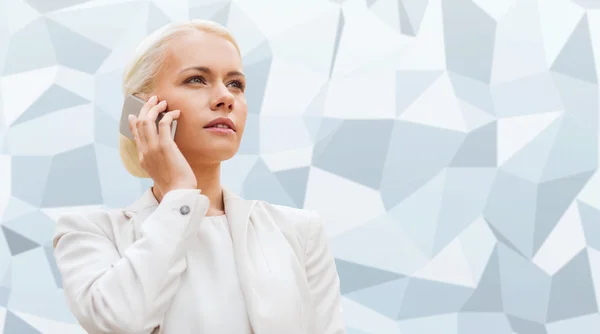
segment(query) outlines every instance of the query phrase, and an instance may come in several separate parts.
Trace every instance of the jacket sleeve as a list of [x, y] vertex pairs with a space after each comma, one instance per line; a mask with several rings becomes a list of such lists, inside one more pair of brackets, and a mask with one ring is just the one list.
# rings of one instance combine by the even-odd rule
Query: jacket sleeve
[[190, 234], [195, 221], [205, 215], [209, 206], [209, 200], [196, 189], [182, 190], [168, 192], [156, 209], [141, 225], [141, 237], [120, 255], [115, 246], [99, 226], [103, 219], [110, 219], [105, 215], [94, 218], [90, 215], [82, 215], [70, 214], [61, 216], [58, 220], [54, 241], [54, 253], [57, 265], [62, 276], [63, 287], [70, 309], [81, 325], [89, 333], [128, 333], [145, 334], [150, 333], [162, 323], [165, 313], [178, 287], [180, 274], [185, 270], [185, 240]]
[[315, 309], [316, 319], [316, 333], [331, 334], [340, 334], [345, 333], [345, 323], [343, 317], [343, 311], [341, 303], [340, 283], [333, 255], [330, 250], [324, 229], [321, 219], [315, 212], [311, 212], [311, 220], [308, 229], [306, 245], [306, 268], [308, 281]]

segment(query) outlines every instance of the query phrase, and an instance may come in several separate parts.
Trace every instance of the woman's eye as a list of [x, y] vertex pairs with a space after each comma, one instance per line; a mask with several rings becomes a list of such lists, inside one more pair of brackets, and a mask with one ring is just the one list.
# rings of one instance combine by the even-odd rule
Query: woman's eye
[[229, 83], [232, 85], [235, 85], [233, 86], [237, 89], [243, 90], [244, 89], [244, 85], [241, 81], [237, 80], [235, 80]]
[[205, 83], [205, 81], [203, 77], [197, 76], [193, 76], [195, 77], [192, 77], [187, 80], [186, 79], [186, 83]]

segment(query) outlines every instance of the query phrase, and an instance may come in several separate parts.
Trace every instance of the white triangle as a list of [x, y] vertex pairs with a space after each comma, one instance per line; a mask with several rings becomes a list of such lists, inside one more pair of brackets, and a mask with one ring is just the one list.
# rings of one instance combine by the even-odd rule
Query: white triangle
[[431, 0], [424, 14], [420, 27], [418, 35], [410, 40], [409, 45], [399, 53], [397, 63], [397, 69], [402, 70], [446, 70], [445, 45], [442, 9], [441, 0]]
[[459, 239], [456, 239], [448, 245], [423, 268], [416, 272], [414, 276], [420, 278], [468, 287], [474, 288], [476, 285], [473, 280], [465, 254], [459, 241]]
[[167, 16], [173, 21], [181, 21], [189, 19], [189, 9], [188, 0], [153, 0], [153, 3]]
[[476, 129], [495, 121], [495, 117], [484, 111], [474, 106], [469, 103], [462, 100], [458, 101], [468, 132]]
[[545, 0], [538, 0], [539, 11], [542, 35], [546, 57], [547, 64], [553, 64], [555, 60], [560, 53], [572, 34], [577, 25], [581, 20], [586, 10], [569, 0], [555, 0], [551, 1]]
[[447, 74], [443, 74], [410, 106], [398, 118], [398, 119], [424, 125], [463, 132], [467, 132], [467, 127], [464, 120], [460, 106], [456, 97], [450, 80]]
[[6, 15], [7, 19], [7, 23], [10, 33], [13, 34], [35, 20], [42, 15], [23, 0], [11, 0], [5, 2], [5, 10], [10, 15]]
[[4, 116], [7, 125], [11, 124], [22, 115], [24, 111], [28, 108], [54, 83], [57, 72], [57, 66], [53, 66], [45, 68], [29, 71], [7, 76], [0, 77], [0, 89], [2, 92]]
[[501, 0], [503, 1], [495, 0], [473, 0], [474, 3], [483, 10], [490, 16], [497, 21], [501, 19], [509, 10], [515, 3], [515, 0]]
[[546, 113], [511, 117], [498, 119], [497, 137], [497, 154], [498, 164], [502, 165], [516, 153], [527, 145], [563, 113], [561, 112], [548, 112]]
[[26, 313], [13, 311], [16, 315], [33, 327], [42, 333], [50, 333], [73, 334], [84, 334], [87, 332], [78, 324], [60, 322], [37, 316]]
[[[76, 8], [72, 7], [67, 10], [62, 10], [48, 14], [48, 18], [60, 24], [89, 39], [110, 49], [119, 42], [124, 33], [132, 26], [133, 22], [139, 17], [147, 18], [148, 8], [148, 4], [141, 5], [139, 0], [88, 8]], [[110, 24], [105, 23], [110, 22]]]
[[531, 1], [518, 1], [509, 11], [497, 24], [493, 60], [494, 58], [491, 77], [491, 83], [496, 84], [511, 81], [530, 76], [535, 74], [547, 72], [548, 68], [542, 37], [541, 29], [539, 25], [539, 15], [536, 3]]

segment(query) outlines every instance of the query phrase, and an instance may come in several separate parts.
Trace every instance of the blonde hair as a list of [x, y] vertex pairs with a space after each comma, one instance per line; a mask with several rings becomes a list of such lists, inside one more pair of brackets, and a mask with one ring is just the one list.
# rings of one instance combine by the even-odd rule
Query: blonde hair
[[[146, 94], [152, 92], [155, 87], [155, 77], [163, 68], [164, 61], [168, 48], [168, 42], [174, 38], [188, 32], [196, 30], [213, 33], [224, 38], [232, 43], [241, 56], [240, 48], [232, 35], [224, 26], [212, 21], [197, 19], [192, 20], [172, 23], [162, 27], [147, 36], [140, 44], [137, 48], [132, 59], [126, 66], [123, 77], [123, 92], [126, 96], [132, 94]], [[127, 171], [134, 176], [142, 178], [151, 178], [140, 165], [138, 152], [134, 141], [119, 133], [119, 150], [122, 161]]]

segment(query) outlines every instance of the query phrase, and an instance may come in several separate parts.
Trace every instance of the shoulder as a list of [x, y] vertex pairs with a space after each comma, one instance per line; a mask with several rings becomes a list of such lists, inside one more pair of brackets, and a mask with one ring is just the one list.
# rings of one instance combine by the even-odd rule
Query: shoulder
[[123, 209], [92, 209], [84, 212], [67, 212], [60, 215], [56, 221], [55, 232], [53, 238], [53, 246], [55, 247], [61, 237], [69, 233], [75, 232], [96, 234], [107, 238], [114, 241], [115, 231], [119, 226], [123, 226], [128, 219]]
[[323, 233], [323, 227], [322, 220], [317, 212], [313, 210], [296, 208], [288, 206], [275, 204], [264, 201], [259, 201], [258, 205], [260, 209], [265, 211], [279, 226], [283, 230], [293, 229], [304, 244], [312, 237], [316, 234]]

